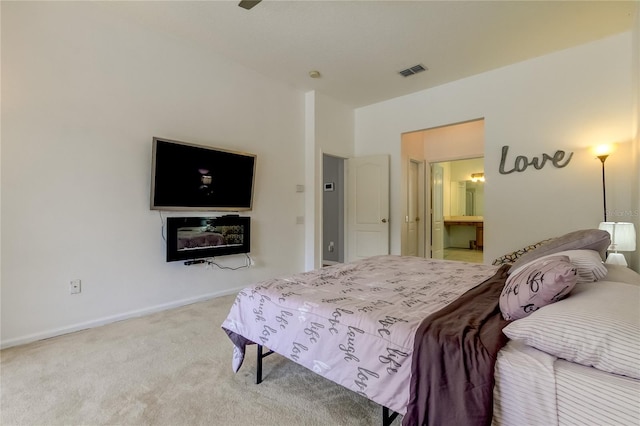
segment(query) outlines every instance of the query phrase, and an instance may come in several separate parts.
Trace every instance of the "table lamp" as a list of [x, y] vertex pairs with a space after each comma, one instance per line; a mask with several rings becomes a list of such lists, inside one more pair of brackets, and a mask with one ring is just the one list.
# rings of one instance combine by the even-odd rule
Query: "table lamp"
[[611, 244], [607, 250], [614, 252], [608, 254], [607, 258], [605, 263], [627, 266], [626, 260], [623, 254], [617, 252], [622, 251], [636, 251], [636, 237], [635, 228], [633, 223], [619, 222], [601, 222], [598, 229], [607, 231], [611, 237]]

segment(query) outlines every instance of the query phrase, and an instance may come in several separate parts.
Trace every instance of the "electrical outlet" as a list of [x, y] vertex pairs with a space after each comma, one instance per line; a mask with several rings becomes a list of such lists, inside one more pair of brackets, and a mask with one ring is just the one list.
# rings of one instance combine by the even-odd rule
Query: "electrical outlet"
[[81, 281], [80, 279], [70, 280], [69, 290], [70, 294], [77, 294], [81, 292]]

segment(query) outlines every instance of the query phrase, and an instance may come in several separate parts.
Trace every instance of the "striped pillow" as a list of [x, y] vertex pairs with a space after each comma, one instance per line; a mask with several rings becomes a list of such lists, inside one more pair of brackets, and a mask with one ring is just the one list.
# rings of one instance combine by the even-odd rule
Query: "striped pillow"
[[612, 373], [640, 379], [640, 300], [640, 287], [618, 282], [604, 282], [602, 283], [588, 283], [575, 287], [570, 297], [556, 303], [544, 307], [523, 318], [511, 323], [503, 329], [503, 333], [512, 340], [520, 341], [528, 345], [557, 357]]
[[578, 278], [577, 283], [586, 283], [600, 280], [606, 276], [608, 271], [601, 258], [599, 252], [592, 250], [567, 250], [538, 258], [531, 262], [514, 269], [512, 268], [509, 272], [510, 275], [515, 275], [531, 263], [553, 256], [563, 255], [569, 257], [570, 261], [577, 271]]

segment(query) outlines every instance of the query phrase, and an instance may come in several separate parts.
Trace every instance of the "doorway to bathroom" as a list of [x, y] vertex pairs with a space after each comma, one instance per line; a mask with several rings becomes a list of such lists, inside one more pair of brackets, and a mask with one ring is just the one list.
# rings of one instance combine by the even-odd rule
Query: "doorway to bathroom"
[[[455, 260], [476, 263], [483, 263], [484, 231], [484, 188], [485, 184], [484, 171], [484, 158], [467, 159], [432, 163], [433, 176], [432, 183], [432, 202], [434, 212], [432, 224], [432, 243], [434, 247], [442, 247], [442, 258], [446, 260]], [[435, 213], [437, 209], [441, 212], [441, 216], [437, 218]]]
[[406, 255], [482, 263], [485, 243], [484, 226], [484, 118], [465, 122], [405, 133], [401, 140], [401, 188], [403, 212], [401, 232], [401, 254]]

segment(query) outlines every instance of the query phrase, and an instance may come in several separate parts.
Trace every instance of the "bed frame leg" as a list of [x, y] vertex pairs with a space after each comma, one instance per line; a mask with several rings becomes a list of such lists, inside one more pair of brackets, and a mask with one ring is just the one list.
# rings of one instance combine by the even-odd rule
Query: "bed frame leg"
[[[263, 346], [258, 344], [257, 345], [257, 357], [256, 380], [256, 384], [260, 384], [262, 381], [262, 360], [268, 356], [274, 353], [273, 349], [263, 354]], [[398, 415], [398, 413], [390, 410], [388, 407], [382, 406], [383, 411], [382, 415], [383, 419], [383, 426], [390, 426], [395, 419]]]
[[257, 357], [256, 380], [256, 384], [260, 384], [262, 381], [262, 359], [274, 353], [271, 349], [269, 352], [263, 353], [263, 346], [258, 344], [257, 347]]
[[386, 407], [384, 406], [382, 407], [383, 411], [383, 426], [390, 426], [391, 424], [398, 415], [398, 413], [390, 410]]
[[263, 349], [261, 345], [257, 345], [257, 359], [256, 380], [256, 384], [260, 384], [262, 381], [262, 360], [263, 356], [262, 355]]

